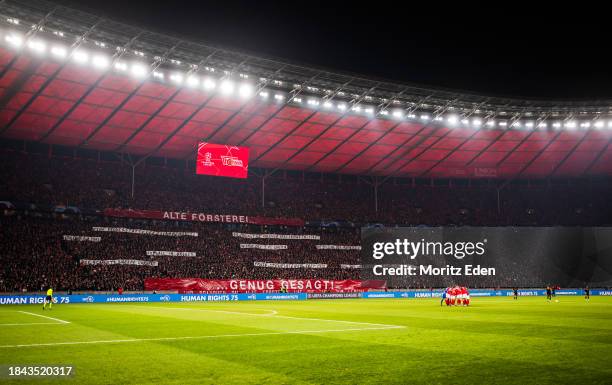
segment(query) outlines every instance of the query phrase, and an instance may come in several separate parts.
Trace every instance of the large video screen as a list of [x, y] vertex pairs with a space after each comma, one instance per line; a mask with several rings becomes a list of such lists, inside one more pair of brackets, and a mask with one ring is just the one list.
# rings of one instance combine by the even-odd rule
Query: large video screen
[[196, 169], [196, 174], [240, 178], [248, 178], [248, 173], [249, 151], [249, 147], [242, 147], [220, 144], [216, 144], [201, 142], [198, 145]]
[[612, 286], [612, 228], [608, 227], [401, 227], [397, 228], [362, 228], [362, 258], [361, 279], [386, 279], [389, 287], [445, 287], [457, 284], [472, 287], [543, 287], [547, 285], [558, 285], [564, 287], [583, 287], [587, 285], [598, 287]]

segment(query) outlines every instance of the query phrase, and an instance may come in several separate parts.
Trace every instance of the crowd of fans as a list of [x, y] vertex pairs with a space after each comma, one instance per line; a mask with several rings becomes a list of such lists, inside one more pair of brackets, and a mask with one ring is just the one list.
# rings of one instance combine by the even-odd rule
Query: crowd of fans
[[412, 184], [410, 180], [391, 179], [377, 188], [378, 209], [374, 208], [374, 187], [362, 178], [337, 177], [323, 178], [314, 174], [305, 176], [300, 173], [280, 171], [265, 179], [265, 199], [262, 207], [262, 179], [253, 174], [246, 180], [195, 175], [192, 169], [182, 167], [174, 168], [142, 164], [135, 168], [133, 196], [132, 191], [132, 168], [125, 163], [56, 157], [21, 153], [0, 148], [0, 174], [3, 178], [5, 188], [0, 191], [0, 200], [33, 204], [76, 206], [82, 208], [127, 208], [172, 211], [189, 211], [227, 214], [301, 218], [305, 220], [342, 220], [360, 223], [379, 222], [388, 224], [459, 225], [598, 225], [612, 224], [612, 184], [610, 180], [595, 182], [536, 182], [527, 184], [511, 183], [498, 192], [494, 184], [473, 186], [457, 182]]
[[[360, 178], [320, 178], [282, 171], [266, 179], [264, 204], [262, 206], [262, 181], [257, 175], [245, 180], [196, 176], [192, 169], [144, 165], [135, 168], [133, 197], [132, 192], [132, 168], [121, 162], [108, 162], [27, 154], [1, 149], [0, 154], [0, 174], [3, 179], [0, 202], [27, 204], [28, 209], [12, 209], [5, 203], [0, 222], [0, 259], [3, 269], [0, 279], [0, 291], [37, 291], [51, 284], [58, 290], [142, 290], [147, 277], [193, 277], [217, 279], [240, 278], [249, 279], [296, 278], [359, 279], [360, 269], [341, 267], [360, 264], [359, 250], [320, 250], [315, 248], [316, 243], [351, 245], [359, 245], [359, 227], [327, 229], [320, 222], [339, 221], [343, 222], [424, 225], [476, 225], [493, 226], [516, 225], [609, 225], [612, 221], [612, 183], [608, 180], [584, 184], [538, 182], [527, 184], [512, 183], [498, 192], [493, 185], [471, 186], [465, 183], [415, 184], [408, 180], [391, 179], [377, 188], [378, 204], [375, 210], [373, 186]], [[50, 214], [40, 207], [74, 206], [84, 209], [125, 208], [298, 218], [319, 222], [316, 226], [297, 228], [250, 226], [116, 219], [95, 215], [70, 215]], [[302, 240], [275, 240], [289, 246], [286, 250], [241, 249], [239, 244], [252, 242], [231, 236], [237, 230], [254, 232], [295, 232], [320, 234], [322, 241]], [[533, 285], [536, 279], [520, 266], [508, 266], [510, 273], [501, 280], [497, 277], [480, 278], [477, 282], [461, 282], [467, 286], [508, 287]], [[92, 231], [92, 226], [121, 226], [135, 228], [198, 232], [198, 237], [176, 237]], [[110, 265], [85, 265], [80, 262], [85, 259], [137, 259], [158, 261], [158, 266]], [[426, 288], [454, 284], [446, 279], [435, 280], [414, 278], [408, 282], [389, 283], [393, 286]], [[327, 264], [327, 268], [291, 268], [255, 267], [254, 262], [305, 264]], [[147, 256], [145, 252], [153, 250], [196, 252], [196, 256]], [[65, 235], [101, 236], [101, 242], [64, 241]]]

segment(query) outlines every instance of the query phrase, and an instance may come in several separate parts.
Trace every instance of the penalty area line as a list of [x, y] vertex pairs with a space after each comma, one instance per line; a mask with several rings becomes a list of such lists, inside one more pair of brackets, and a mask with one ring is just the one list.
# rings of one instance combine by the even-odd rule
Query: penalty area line
[[10, 323], [0, 324], [0, 327], [5, 326], [20, 326], [39, 325], [62, 325], [61, 323], [55, 322], [37, 322], [33, 323]]
[[71, 322], [51, 317], [38, 314], [25, 311], [18, 311], [18, 312], [31, 315], [40, 317], [56, 321], [63, 324], [68, 324]]
[[349, 332], [354, 331], [385, 330], [403, 328], [403, 326], [391, 326], [387, 327], [365, 328], [334, 329], [312, 330], [296, 331], [274, 332], [250, 333], [213, 335], [197, 336], [167, 337], [131, 339], [101, 340], [43, 343], [8, 345], [0, 345], [0, 348], [17, 348], [36, 347], [57, 346], [74, 345], [97, 344], [112, 344], [125, 343], [148, 342], [173, 341], [184, 340], [210, 339], [221, 338], [251, 337], [262, 336], [287, 335], [292, 335], [324, 333]]
[[259, 314], [255, 313], [237, 312], [220, 310], [196, 308], [169, 307], [153, 306], [147, 306], [146, 308], [166, 309], [190, 311], [212, 312], [221, 313], [236, 314], [248, 316], [258, 316], [280, 318], [301, 320], [310, 321], [330, 322], [350, 324], [377, 326], [391, 328], [403, 328], [405, 326], [363, 322], [355, 321], [340, 320], [328, 319], [314, 318], [291, 316], [279, 315], [277, 311], [273, 310], [267, 310], [271, 313]]

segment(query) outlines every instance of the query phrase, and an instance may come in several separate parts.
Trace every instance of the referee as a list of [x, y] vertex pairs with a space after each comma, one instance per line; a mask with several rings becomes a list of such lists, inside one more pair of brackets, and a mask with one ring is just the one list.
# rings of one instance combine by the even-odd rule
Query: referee
[[50, 287], [49, 287], [46, 293], [46, 297], [43, 303], [43, 309], [44, 311], [47, 304], [49, 305], [49, 310], [52, 310], [53, 291], [54, 290]]

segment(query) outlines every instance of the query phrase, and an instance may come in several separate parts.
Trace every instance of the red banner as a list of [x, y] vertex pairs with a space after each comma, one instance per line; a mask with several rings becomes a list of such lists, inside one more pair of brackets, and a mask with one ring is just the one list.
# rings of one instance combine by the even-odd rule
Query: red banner
[[380, 280], [371, 280], [367, 281], [353, 280], [296, 279], [252, 280], [217, 280], [193, 278], [147, 278], [145, 281], [145, 290], [168, 290], [177, 291], [181, 293], [221, 292], [228, 293], [278, 292], [282, 289], [291, 292], [324, 293], [325, 292], [345, 292], [366, 291], [370, 289], [380, 290], [386, 288], [386, 281]]
[[196, 167], [196, 173], [206, 175], [231, 177], [234, 178], [247, 178], [248, 174], [248, 165], [249, 149], [246, 147], [242, 147], [227, 145], [223, 145], [200, 142], [198, 145], [198, 149]]
[[167, 211], [141, 210], [108, 208], [104, 210], [104, 215], [111, 217], [133, 218], [186, 221], [203, 222], [238, 223], [268, 225], [304, 226], [304, 220], [297, 218], [280, 218], [256, 217], [241, 215], [202, 213]]

